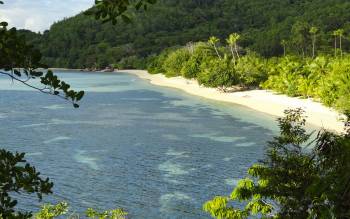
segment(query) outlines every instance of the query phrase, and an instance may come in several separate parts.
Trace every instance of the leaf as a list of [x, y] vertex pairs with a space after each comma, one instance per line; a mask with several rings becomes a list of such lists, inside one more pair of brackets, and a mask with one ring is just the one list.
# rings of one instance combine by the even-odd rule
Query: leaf
[[85, 93], [84, 91], [80, 91], [76, 96], [76, 100], [79, 101], [82, 99]]

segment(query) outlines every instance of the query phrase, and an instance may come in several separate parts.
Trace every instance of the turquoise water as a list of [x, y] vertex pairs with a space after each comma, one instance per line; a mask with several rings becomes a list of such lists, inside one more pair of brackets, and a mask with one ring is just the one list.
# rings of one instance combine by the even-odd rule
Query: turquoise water
[[[78, 90], [83, 89], [88, 91], [79, 109], [75, 109], [69, 104], [57, 98], [41, 94], [16, 84], [4, 77], [0, 77], [0, 131], [1, 145], [12, 151], [26, 152], [28, 161], [35, 165], [40, 172], [54, 181], [54, 194], [44, 198], [44, 202], [55, 203], [66, 200], [77, 213], [83, 213], [86, 208], [93, 207], [102, 210], [122, 207], [130, 213], [130, 218], [209, 218], [202, 210], [202, 203], [216, 195], [228, 195], [239, 178], [245, 177], [247, 167], [263, 157], [264, 144], [278, 131], [275, 118], [240, 106], [213, 101], [188, 95], [178, 90], [150, 85], [148, 82], [127, 74], [107, 74], [62, 72], [58, 75]], [[35, 197], [27, 196], [21, 198], [21, 209], [36, 211], [42, 203], [37, 203]]]

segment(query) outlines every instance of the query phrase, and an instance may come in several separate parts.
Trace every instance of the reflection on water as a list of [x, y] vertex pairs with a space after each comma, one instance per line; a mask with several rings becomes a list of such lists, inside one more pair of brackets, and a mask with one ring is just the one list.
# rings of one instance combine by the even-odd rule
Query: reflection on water
[[[178, 90], [153, 86], [131, 75], [124, 74], [63, 73], [59, 75], [77, 89], [83, 89], [88, 92], [81, 104], [81, 108], [77, 110], [57, 98], [40, 94], [18, 85], [13, 86], [8, 79], [0, 77], [0, 122], [1, 144], [10, 150], [26, 152], [28, 161], [32, 162], [44, 176], [48, 176], [55, 182], [54, 195], [45, 198], [45, 202], [55, 202], [64, 200], [70, 203], [77, 212], [82, 212], [89, 207], [94, 207], [102, 210], [120, 207], [127, 209], [132, 218], [209, 218], [202, 211], [202, 204], [213, 196], [229, 194], [239, 178], [245, 176], [247, 167], [262, 157], [264, 144], [276, 131], [276, 124], [273, 118], [239, 106], [221, 103], [187, 95]], [[36, 210], [40, 204], [34, 201], [34, 197], [25, 197], [26, 203], [20, 208]], [[15, 138], [13, 132], [19, 133]]]

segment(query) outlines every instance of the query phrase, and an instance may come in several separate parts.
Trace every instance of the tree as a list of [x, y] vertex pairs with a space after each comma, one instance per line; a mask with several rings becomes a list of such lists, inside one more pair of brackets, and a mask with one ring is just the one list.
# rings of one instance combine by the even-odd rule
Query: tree
[[238, 33], [234, 33], [232, 34], [231, 34], [229, 38], [234, 42], [234, 46], [236, 54], [238, 59], [240, 59], [240, 56], [238, 52], [238, 47], [237, 43], [240, 38], [240, 35]]
[[227, 40], [226, 38], [226, 41], [228, 44], [229, 45], [232, 57], [233, 64], [234, 63], [236, 63], [234, 49], [234, 47], [236, 43], [236, 39], [232, 33]]
[[282, 40], [281, 43], [282, 47], [283, 45], [284, 56], [286, 56], [286, 51], [287, 41], [286, 40]]
[[298, 21], [293, 25], [292, 30], [292, 39], [296, 46], [300, 48], [303, 59], [305, 56], [306, 50], [307, 50], [309, 31], [310, 30], [309, 25], [308, 23], [300, 21]]
[[317, 34], [318, 30], [318, 28], [313, 26], [309, 29], [311, 30], [309, 31], [312, 36], [312, 58], [316, 57], [315, 56], [315, 53], [316, 39]]
[[214, 49], [219, 59], [222, 59], [221, 55], [219, 53], [216, 45], [218, 45], [216, 44], [220, 42], [220, 41], [217, 37], [213, 36], [209, 38], [208, 43], [213, 46]]
[[[284, 118], [279, 119], [280, 133], [273, 141], [269, 142], [266, 151], [266, 158], [261, 162], [250, 167], [248, 171], [249, 177], [241, 180], [229, 197], [216, 197], [204, 205], [204, 210], [216, 218], [230, 218], [234, 219], [249, 218], [259, 215], [265, 218], [348, 218], [350, 214], [350, 204], [348, 200], [350, 196], [350, 159], [350, 141], [349, 120], [346, 121], [346, 132], [340, 136], [327, 131], [320, 131], [316, 138], [312, 139], [312, 133], [307, 133], [304, 127], [306, 121], [301, 109], [287, 110]], [[243, 209], [235, 207], [228, 203], [235, 201], [246, 203]]]

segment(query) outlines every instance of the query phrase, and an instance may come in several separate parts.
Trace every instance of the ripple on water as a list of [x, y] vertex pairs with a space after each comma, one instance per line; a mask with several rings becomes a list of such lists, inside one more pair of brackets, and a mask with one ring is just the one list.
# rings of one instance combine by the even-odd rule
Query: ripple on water
[[179, 178], [179, 177], [184, 175], [188, 175], [190, 172], [196, 170], [193, 168], [187, 168], [182, 164], [184, 163], [177, 162], [177, 159], [189, 158], [189, 156], [186, 151], [175, 151], [174, 149], [170, 149], [164, 154], [167, 156], [172, 158], [168, 160], [158, 166], [158, 168], [162, 173], [163, 171], [163, 176], [164, 180], [170, 183], [175, 184], [183, 184]]
[[74, 160], [78, 162], [79, 163], [85, 164], [90, 168], [94, 170], [99, 170], [99, 168], [97, 162], [95, 162], [99, 159], [86, 155], [86, 151], [82, 150], [78, 150], [74, 156]]
[[159, 165], [159, 170], [166, 172], [166, 175], [164, 176], [169, 176], [184, 175], [189, 174], [189, 170], [185, 170], [183, 166], [183, 165], [175, 163], [174, 163], [170, 160], [167, 161]]
[[226, 185], [231, 186], [237, 186], [240, 179], [236, 179], [234, 178], [235, 179], [229, 178], [231, 179], [226, 179], [224, 180]]
[[188, 195], [184, 193], [176, 191], [177, 192], [165, 194], [160, 197], [159, 202], [161, 206], [160, 210], [161, 212], [165, 212], [169, 210], [173, 210], [179, 202], [189, 201], [193, 201], [193, 199]]
[[190, 135], [190, 137], [199, 138], [207, 138], [213, 141], [221, 142], [226, 143], [232, 143], [240, 140], [244, 140], [246, 138], [244, 137], [238, 137], [232, 136], [233, 137], [227, 136], [221, 136], [217, 133], [208, 133], [204, 134], [200, 134]]
[[236, 146], [241, 147], [249, 147], [254, 146], [257, 144], [253, 142], [242, 142], [244, 143], [240, 143], [236, 144]]
[[59, 136], [45, 141], [44, 142], [45, 144], [49, 144], [57, 142], [69, 140], [72, 138], [64, 136], [63, 136]]
[[41, 156], [44, 154], [41, 152], [35, 152], [31, 153], [26, 153], [26, 156]]
[[42, 107], [45, 109], [56, 110], [60, 109], [64, 109], [66, 107], [63, 105], [59, 105], [55, 104], [53, 105]]

